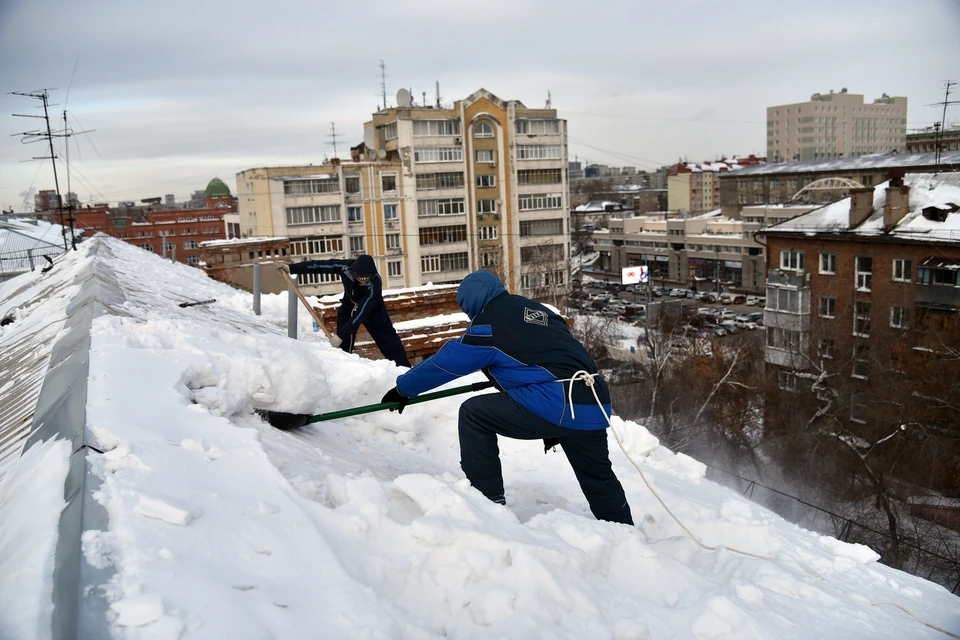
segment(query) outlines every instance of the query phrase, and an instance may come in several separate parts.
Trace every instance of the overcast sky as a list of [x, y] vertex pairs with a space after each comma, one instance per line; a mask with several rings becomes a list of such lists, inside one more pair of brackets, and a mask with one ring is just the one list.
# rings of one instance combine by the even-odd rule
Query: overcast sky
[[[73, 127], [96, 130], [71, 142], [72, 187], [83, 202], [133, 200], [173, 193], [182, 201], [217, 175], [234, 189], [236, 171], [252, 167], [319, 162], [331, 154], [330, 121], [336, 122], [340, 155], [362, 140], [362, 125], [380, 101], [379, 59], [386, 63], [388, 104], [402, 87], [432, 96], [436, 80], [447, 104], [482, 88], [533, 107], [543, 106], [549, 89], [560, 115], [569, 121], [570, 155], [594, 162], [652, 168], [684, 158], [697, 162], [728, 154], [765, 153], [765, 107], [806, 100], [812, 93], [845, 87], [871, 101], [882, 93], [909, 98], [908, 127], [929, 126], [941, 113], [925, 105], [942, 100], [944, 79], [960, 80], [960, 2], [949, 0], [655, 2], [485, 0], [481, 2], [343, 2], [123, 0], [0, 0], [0, 206], [19, 210], [31, 190], [54, 188], [51, 162], [20, 162], [45, 153], [39, 145], [25, 146], [12, 134], [34, 127], [41, 121], [11, 117], [13, 113], [39, 114], [35, 101], [8, 93], [50, 88], [57, 118], [67, 106]], [[960, 121], [960, 105], [955, 105], [947, 121]]]

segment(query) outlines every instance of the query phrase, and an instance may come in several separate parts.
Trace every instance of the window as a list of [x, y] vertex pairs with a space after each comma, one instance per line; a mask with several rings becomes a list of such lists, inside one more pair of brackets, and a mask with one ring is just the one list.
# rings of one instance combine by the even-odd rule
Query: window
[[890, 325], [892, 328], [905, 329], [909, 329], [909, 310], [905, 308], [896, 306], [891, 306], [890, 315]]
[[419, 163], [444, 162], [460, 162], [463, 160], [462, 147], [456, 146], [450, 147], [414, 147], [414, 162]]
[[183, 243], [183, 249], [197, 249], [199, 245], [196, 240], [185, 240]]
[[559, 120], [550, 119], [546, 120], [526, 120], [516, 119], [516, 133], [530, 135], [548, 135], [560, 133], [560, 124]]
[[767, 289], [767, 297], [766, 309], [773, 311], [804, 314], [809, 312], [809, 290], [800, 290], [771, 287]]
[[432, 136], [458, 136], [461, 132], [459, 120], [415, 120], [413, 123], [413, 135], [417, 137]]
[[866, 417], [867, 409], [866, 405], [860, 398], [857, 392], [853, 391], [851, 394], [850, 409], [851, 410], [850, 417], [851, 421], [863, 424], [866, 423]]
[[465, 242], [467, 238], [466, 233], [466, 225], [450, 225], [445, 226], [421, 228], [419, 231], [419, 242], [420, 246]]
[[476, 162], [487, 162], [491, 163], [495, 161], [495, 150], [481, 150], [476, 150]]
[[339, 193], [339, 180], [337, 175], [327, 177], [318, 179], [287, 180], [283, 181], [284, 189], [285, 196], [328, 194]]
[[495, 226], [482, 226], [478, 228], [478, 240], [494, 240], [498, 239], [499, 235], [499, 227]]
[[153, 246], [149, 243], [145, 243], [138, 245], [138, 247], [147, 251], [152, 252], [153, 252]]
[[381, 188], [383, 192], [396, 191], [397, 187], [396, 174], [381, 174]]
[[855, 262], [855, 286], [858, 291], [867, 292], [871, 291], [872, 277], [872, 258], [868, 256], [857, 256]]
[[464, 198], [448, 198], [446, 199], [424, 200], [418, 200], [418, 217], [428, 217], [441, 215], [457, 215], [465, 213]]
[[862, 379], [867, 379], [869, 374], [869, 347], [864, 344], [856, 344], [854, 350], [851, 376]]
[[388, 124], [383, 127], [384, 130], [385, 140], [390, 140], [397, 139], [398, 135], [397, 122], [395, 121]]
[[475, 126], [474, 131], [474, 138], [494, 138], [494, 131], [492, 127], [489, 123], [481, 122]]
[[797, 390], [797, 377], [794, 373], [780, 370], [778, 373], [778, 386], [781, 390], [790, 391], [792, 392]]
[[771, 348], [785, 350], [792, 352], [799, 352], [801, 347], [801, 333], [798, 331], [792, 331], [785, 329], [774, 327], [767, 327], [767, 346]]
[[900, 282], [910, 282], [912, 278], [912, 264], [910, 259], [894, 259], [893, 261], [892, 276], [892, 280]]
[[803, 271], [804, 267], [804, 253], [801, 251], [781, 250], [780, 254], [781, 260], [780, 259], [781, 269], [786, 270]]
[[545, 184], [561, 184], [563, 179], [562, 173], [562, 169], [535, 169], [531, 170], [518, 170], [518, 185]]
[[427, 190], [453, 188], [460, 188], [464, 187], [464, 174], [461, 172], [447, 172], [445, 173], [417, 174], [416, 178], [416, 186], [417, 190]]
[[854, 320], [853, 335], [861, 337], [869, 337], [870, 333], [870, 320], [871, 302], [857, 301], [854, 305]]
[[524, 237], [550, 235], [563, 235], [563, 219], [549, 219], [547, 220], [542, 220], [520, 221], [520, 236]]
[[363, 220], [362, 215], [362, 207], [356, 206], [348, 206], [347, 209], [348, 219], [348, 223], [362, 223]]
[[496, 213], [497, 209], [497, 204], [495, 199], [477, 199], [477, 212], [481, 214]]
[[200, 261], [199, 256], [193, 255], [185, 256], [184, 263], [188, 265], [194, 266], [198, 265]]
[[364, 253], [364, 238], [361, 236], [350, 236], [349, 239], [349, 248], [351, 252], [356, 253]]
[[286, 209], [286, 221], [288, 226], [307, 225], [312, 224], [341, 222], [340, 205], [325, 205], [323, 206], [294, 207]]
[[491, 174], [492, 175], [477, 175], [477, 185], [475, 185], [479, 188], [492, 188], [496, 187], [496, 176]]
[[361, 189], [361, 184], [359, 176], [349, 176], [345, 178], [345, 190], [347, 194], [356, 194], [360, 193]]
[[948, 269], [931, 267], [920, 267], [918, 270], [918, 283], [926, 285], [947, 286], [958, 286], [958, 275], [960, 275], [960, 271]]
[[819, 316], [823, 318], [835, 318], [835, 313], [836, 299], [832, 297], [827, 297], [821, 296], [819, 299]]
[[387, 250], [397, 249], [401, 248], [400, 234], [385, 234], [385, 244]]
[[384, 204], [383, 207], [384, 221], [398, 220], [398, 205], [394, 204]]
[[343, 251], [343, 241], [341, 236], [320, 236], [303, 238], [290, 241], [290, 256], [306, 256], [318, 254], [337, 253]]
[[518, 201], [518, 207], [520, 211], [550, 209], [557, 209], [562, 208], [562, 196], [559, 194], [538, 194], [534, 195], [520, 195]]
[[313, 285], [326, 284], [340, 281], [340, 275], [324, 273], [313, 273], [309, 274], [299, 274], [299, 276], [294, 276], [298, 281], [299, 284], [306, 285]]
[[754, 203], [757, 204], [763, 204], [763, 197], [761, 194], [757, 194], [754, 198]]
[[833, 359], [835, 356], [835, 346], [833, 337], [821, 337], [819, 340], [818, 350], [820, 358]]
[[500, 264], [501, 260], [501, 253], [498, 251], [480, 252], [480, 267], [485, 268], [494, 267]]
[[388, 261], [387, 264], [388, 276], [389, 278], [402, 277], [402, 261]]
[[421, 259], [421, 272], [426, 273], [444, 271], [465, 270], [469, 268], [468, 255], [466, 252], [423, 256]]
[[522, 160], [549, 159], [562, 159], [562, 151], [560, 145], [517, 145], [517, 159]]
[[836, 254], [830, 253], [820, 253], [819, 256], [820, 259], [819, 264], [819, 273], [826, 275], [834, 275], [836, 272]]
[[523, 247], [521, 249], [521, 263], [524, 264], [548, 262], [563, 260], [564, 256], [564, 246], [557, 244], [550, 245]]

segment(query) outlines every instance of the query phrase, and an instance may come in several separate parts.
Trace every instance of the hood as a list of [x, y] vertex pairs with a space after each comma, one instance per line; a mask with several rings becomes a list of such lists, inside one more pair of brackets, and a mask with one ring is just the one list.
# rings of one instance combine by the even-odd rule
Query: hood
[[462, 281], [457, 294], [457, 302], [460, 307], [472, 321], [491, 300], [507, 292], [500, 280], [495, 274], [485, 270], [479, 270], [470, 274]]
[[378, 273], [375, 264], [374, 260], [370, 255], [364, 254], [358, 257], [352, 262], [348, 268], [348, 271], [352, 274], [361, 274], [374, 275]]

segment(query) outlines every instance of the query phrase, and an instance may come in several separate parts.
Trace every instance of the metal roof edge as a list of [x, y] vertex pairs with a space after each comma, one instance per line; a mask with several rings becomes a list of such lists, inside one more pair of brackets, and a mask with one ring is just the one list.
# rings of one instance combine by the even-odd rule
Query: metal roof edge
[[65, 324], [67, 330], [54, 346], [37, 403], [30, 434], [22, 450], [27, 451], [33, 443], [51, 438], [71, 440], [71, 455], [64, 490], [65, 506], [60, 516], [54, 560], [51, 629], [53, 639], [110, 638], [106, 614], [108, 607], [103, 588], [115, 573], [111, 566], [97, 568], [88, 563], [82, 551], [83, 532], [108, 529], [108, 517], [105, 509], [92, 498], [101, 481], [91, 470], [89, 456], [104, 453], [86, 428], [87, 383], [89, 374], [90, 330], [93, 320], [105, 314], [117, 314], [115, 307], [126, 299], [113, 271], [96, 261], [96, 253], [110, 251], [104, 242], [92, 250], [94, 259], [88, 270], [79, 277], [83, 279], [79, 292], [67, 309], [69, 318]]

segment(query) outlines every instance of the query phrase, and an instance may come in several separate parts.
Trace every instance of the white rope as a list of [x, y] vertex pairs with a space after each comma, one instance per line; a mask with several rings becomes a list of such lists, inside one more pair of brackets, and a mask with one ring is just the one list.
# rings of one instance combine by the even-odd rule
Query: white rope
[[[570, 378], [557, 381], [570, 383], [567, 395], [571, 410], [571, 417], [575, 419], [574, 407], [572, 395], [574, 383], [581, 380], [592, 392], [598, 406], [623, 453], [639, 473], [645, 485], [672, 518], [688, 535], [695, 543], [705, 550], [714, 551], [720, 547], [706, 545], [674, 514], [649, 482], [643, 471], [626, 450], [611, 420], [598, 396], [594, 379], [599, 373], [590, 373], [584, 370], [579, 370]], [[960, 640], [960, 636], [923, 620], [904, 607], [894, 602], [886, 601], [869, 601], [870, 606], [887, 605], [897, 607], [929, 628], [939, 631], [955, 639]], [[724, 547], [729, 551], [742, 555], [776, 563], [774, 558], [730, 547]], [[808, 574], [821, 580], [824, 578], [797, 559], [788, 554], [784, 553], [785, 557], [792, 559]]]

